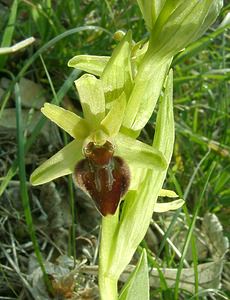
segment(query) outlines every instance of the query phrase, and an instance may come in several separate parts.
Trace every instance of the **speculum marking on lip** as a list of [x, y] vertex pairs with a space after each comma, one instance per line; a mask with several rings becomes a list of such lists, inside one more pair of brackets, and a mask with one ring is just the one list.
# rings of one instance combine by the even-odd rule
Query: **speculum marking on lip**
[[112, 143], [106, 141], [104, 145], [97, 146], [92, 142], [88, 143], [84, 151], [84, 153], [86, 158], [78, 162], [75, 168], [74, 175], [76, 181], [79, 187], [88, 193], [94, 201], [98, 209], [104, 217], [109, 214], [114, 214], [119, 204], [121, 197], [127, 192], [130, 181], [130, 173], [128, 165], [121, 157], [113, 156], [114, 150]]

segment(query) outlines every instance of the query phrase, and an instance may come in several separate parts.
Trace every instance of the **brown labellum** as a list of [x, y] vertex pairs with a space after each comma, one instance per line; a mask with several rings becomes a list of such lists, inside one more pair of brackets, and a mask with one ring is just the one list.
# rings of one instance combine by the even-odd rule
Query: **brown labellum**
[[109, 214], [113, 215], [118, 207], [121, 197], [127, 192], [130, 181], [130, 171], [126, 162], [120, 156], [113, 156], [114, 152], [113, 145], [107, 140], [104, 145], [97, 145], [91, 141], [84, 149], [85, 159], [79, 161], [75, 168], [74, 177], [79, 187], [87, 192], [95, 202], [96, 206], [102, 215], [105, 216]]

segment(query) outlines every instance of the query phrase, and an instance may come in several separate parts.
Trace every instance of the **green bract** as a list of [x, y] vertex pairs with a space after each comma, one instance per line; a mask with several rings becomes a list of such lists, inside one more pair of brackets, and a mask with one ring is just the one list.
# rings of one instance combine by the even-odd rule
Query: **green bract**
[[[160, 1], [165, 3], [162, 7], [156, 22], [151, 32], [150, 41], [153, 52], [160, 52], [161, 55], [166, 56], [168, 55], [173, 56], [179, 51], [186, 47], [190, 43], [198, 39], [216, 19], [223, 4], [223, 0], [192, 0], [188, 1], [176, 0], [169, 0], [167, 1]], [[159, 2], [158, 0], [153, 2]], [[142, 2], [149, 1], [147, 0]]]

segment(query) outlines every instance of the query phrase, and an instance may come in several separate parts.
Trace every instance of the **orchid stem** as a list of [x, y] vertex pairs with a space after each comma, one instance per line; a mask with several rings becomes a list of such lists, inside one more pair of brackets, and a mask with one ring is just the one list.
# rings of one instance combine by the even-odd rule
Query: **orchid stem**
[[117, 280], [111, 279], [107, 277], [103, 274], [102, 273], [102, 278], [99, 278], [99, 285], [101, 300], [118, 300], [117, 285]]
[[114, 234], [118, 227], [118, 209], [115, 215], [109, 215], [105, 217], [102, 217], [101, 238], [100, 246], [99, 265], [99, 285], [101, 300], [118, 300], [117, 283], [118, 279], [110, 274], [109, 273], [109, 269], [113, 262], [113, 250], [115, 246], [114, 243]]

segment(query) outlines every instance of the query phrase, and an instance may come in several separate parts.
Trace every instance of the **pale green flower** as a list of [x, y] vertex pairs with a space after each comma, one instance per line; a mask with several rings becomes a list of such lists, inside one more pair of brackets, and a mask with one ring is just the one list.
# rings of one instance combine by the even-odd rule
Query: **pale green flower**
[[105, 99], [101, 80], [92, 75], [84, 75], [75, 82], [80, 97], [84, 118], [82, 118], [74, 113], [52, 104], [46, 103], [41, 110], [43, 114], [67, 132], [74, 140], [45, 162], [35, 170], [31, 176], [31, 184], [36, 185], [43, 184], [61, 176], [73, 173], [74, 168], [77, 162], [83, 158], [82, 147], [88, 141], [92, 141], [98, 144], [104, 144], [106, 140], [111, 140], [115, 145], [115, 154], [123, 157], [133, 168], [140, 167], [147, 169], [155, 168], [163, 171], [167, 165], [164, 157], [161, 152], [155, 148], [134, 139], [119, 132], [123, 120], [126, 103], [124, 93], [122, 93], [107, 112], [105, 108]]
[[[91, 56], [79, 56], [72, 59], [69, 64], [81, 64], [86, 69], [90, 70], [94, 69], [94, 73], [101, 76], [100, 80], [93, 75], [84, 75], [79, 79], [75, 81], [82, 107], [84, 118], [62, 108], [52, 104], [46, 103], [41, 110], [43, 114], [67, 132], [74, 140], [36, 169], [31, 176], [31, 184], [36, 185], [45, 183], [64, 175], [72, 174], [78, 161], [83, 158], [83, 154], [82, 149], [87, 142], [92, 141], [96, 143], [103, 144], [106, 140], [110, 140], [115, 146], [115, 155], [121, 156], [129, 164], [131, 171], [131, 181], [130, 190], [138, 190], [143, 182], [148, 170], [153, 170], [163, 172], [167, 167], [169, 163], [161, 152], [154, 146], [147, 145], [133, 138], [133, 131], [127, 131], [122, 125], [125, 119], [131, 117], [126, 114], [127, 99], [132, 92], [133, 82], [133, 68], [137, 63], [131, 55], [133, 48], [133, 44], [130, 31], [122, 40], [113, 53], [112, 57], [99, 59]], [[183, 203], [177, 201], [170, 204], [171, 209], [176, 209]], [[160, 205], [156, 207], [156, 211], [163, 211], [167, 210], [167, 206]], [[137, 60], [142, 54], [142, 50], [137, 49], [134, 56]], [[106, 62], [106, 66], [101, 68], [101, 61]], [[173, 123], [169, 123], [173, 131]], [[173, 139], [170, 144], [173, 145]]]

